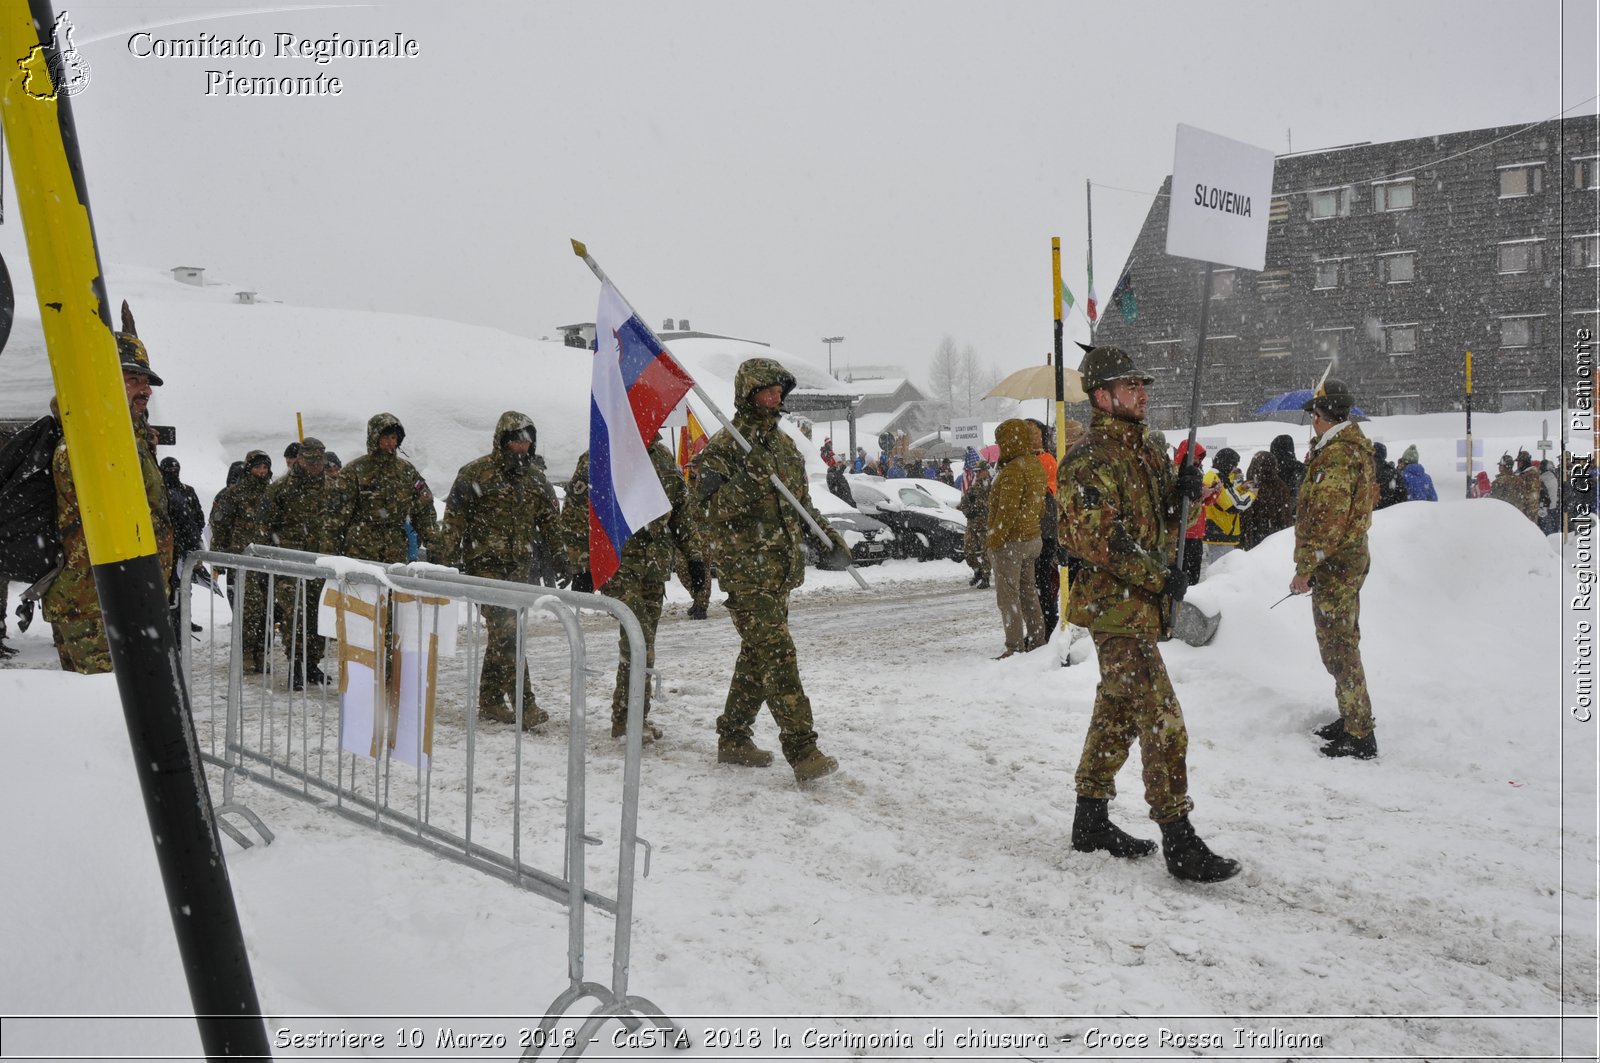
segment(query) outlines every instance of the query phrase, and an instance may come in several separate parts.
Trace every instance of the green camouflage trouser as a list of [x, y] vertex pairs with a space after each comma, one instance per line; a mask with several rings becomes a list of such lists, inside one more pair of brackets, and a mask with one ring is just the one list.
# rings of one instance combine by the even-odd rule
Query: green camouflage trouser
[[[646, 645], [646, 667], [653, 670], [655, 662], [654, 646], [665, 594], [665, 584], [661, 580], [636, 577], [625, 577], [619, 573], [606, 583], [603, 593], [618, 600], [632, 611], [640, 623]], [[619, 662], [612, 705], [612, 724], [626, 723], [631, 654], [626, 633], [619, 626]], [[647, 717], [650, 708], [652, 684], [647, 676], [644, 686], [643, 710]]]
[[984, 579], [988, 579], [991, 573], [989, 557], [985, 546], [986, 526], [972, 520], [968, 525], [964, 535], [963, 550], [967, 564]]
[[[236, 621], [242, 630], [244, 659], [247, 663], [254, 662], [258, 668], [262, 662], [268, 610], [266, 589], [267, 577], [265, 573], [234, 570], [228, 576], [228, 600], [234, 609]], [[243, 592], [243, 606], [239, 604], [236, 583]]]
[[1101, 678], [1075, 781], [1078, 796], [1108, 800], [1116, 796], [1115, 777], [1128, 758], [1133, 741], [1139, 741], [1146, 798], [1153, 821], [1166, 824], [1188, 815], [1194, 806], [1187, 793], [1187, 734], [1183, 717], [1154, 638], [1096, 633], [1092, 636], [1097, 650]]
[[793, 765], [816, 748], [817, 735], [814, 729], [811, 705], [801, 685], [795, 646], [788, 625], [788, 592], [774, 593], [766, 590], [724, 588], [728, 591], [727, 607], [742, 641], [723, 714], [716, 720], [719, 740], [752, 737], [752, 727], [764, 702], [780, 729], [781, 748], [787, 761]]
[[[300, 648], [304, 645], [307, 670], [319, 667], [323, 654], [324, 640], [317, 627], [317, 615], [325, 581], [321, 579], [304, 581], [304, 610], [300, 609], [301, 581], [287, 577], [279, 577], [274, 582], [274, 595], [284, 650], [289, 660], [291, 676], [297, 671]], [[258, 650], [261, 644], [259, 640], [245, 643], [247, 660], [253, 646]], [[246, 621], [246, 638], [249, 639], [248, 615]], [[247, 599], [249, 594], [247, 581]]]
[[1364, 737], [1373, 731], [1372, 710], [1360, 654], [1359, 597], [1370, 563], [1367, 551], [1363, 549], [1341, 554], [1317, 566], [1312, 593], [1312, 611], [1319, 651], [1325, 668], [1334, 679], [1337, 702], [1347, 732], [1356, 737]]
[[[515, 705], [517, 634], [517, 610], [485, 605], [481, 607], [487, 629], [486, 645], [479, 682], [479, 708], [490, 707], [502, 704]], [[524, 712], [537, 707], [530, 671], [524, 687]]]
[[52, 621], [52, 636], [63, 671], [86, 674], [108, 673], [113, 670], [102, 618], [98, 613], [83, 619]]

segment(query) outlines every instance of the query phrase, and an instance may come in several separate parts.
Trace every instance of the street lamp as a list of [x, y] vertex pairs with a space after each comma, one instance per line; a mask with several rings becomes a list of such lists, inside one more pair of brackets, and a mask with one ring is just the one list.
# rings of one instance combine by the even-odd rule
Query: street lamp
[[832, 345], [836, 343], [841, 343], [845, 340], [843, 336], [834, 336], [830, 337], [824, 337], [821, 341], [828, 345], [828, 370], [831, 377], [833, 374]]

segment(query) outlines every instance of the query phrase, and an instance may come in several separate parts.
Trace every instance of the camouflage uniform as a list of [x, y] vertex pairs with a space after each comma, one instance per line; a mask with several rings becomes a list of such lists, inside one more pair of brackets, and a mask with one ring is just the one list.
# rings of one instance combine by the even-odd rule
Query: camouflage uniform
[[[259, 477], [248, 471], [241, 478], [218, 493], [213, 502], [210, 514], [211, 550], [239, 554], [251, 543], [268, 543], [267, 531], [260, 518], [260, 509], [270, 482], [270, 477]], [[244, 668], [247, 673], [255, 674], [262, 670], [262, 657], [267, 624], [267, 576], [261, 572], [236, 573], [229, 574], [228, 594], [242, 628]], [[235, 588], [243, 585], [242, 604]], [[252, 457], [258, 454], [265, 460], [266, 454], [252, 451]]]
[[[490, 452], [459, 468], [447, 499], [438, 560], [473, 576], [530, 584], [536, 583], [540, 549], [552, 550], [558, 540], [559, 501], [546, 477], [532, 460], [536, 431], [530, 417], [508, 410], [497, 420]], [[478, 692], [480, 712], [504, 719], [515, 701], [517, 673], [517, 610], [483, 605], [487, 636]], [[543, 712], [537, 706], [530, 679], [524, 685], [524, 723]], [[526, 438], [530, 445], [525, 459], [513, 453], [507, 445], [514, 438]]]
[[410, 461], [380, 449], [379, 439], [385, 432], [398, 431], [403, 438], [403, 426], [393, 414], [381, 413], [369, 419], [367, 430], [367, 453], [345, 467], [339, 478], [345, 507], [338, 539], [343, 555], [384, 563], [405, 563], [408, 559], [408, 545], [404, 527], [408, 519], [416, 532], [421, 546], [433, 550], [437, 545], [437, 516], [429, 486]]
[[[42, 599], [43, 616], [52, 626], [52, 636], [63, 670], [87, 674], [112, 672], [110, 652], [93, 574], [65, 438], [52, 456], [52, 473], [56, 495], [57, 521], [65, 554], [65, 564], [46, 589]], [[148, 425], [142, 418], [135, 418], [133, 434], [156, 541], [156, 551], [163, 575], [162, 592], [170, 587], [174, 568], [174, 533], [170, 522], [165, 485], [153, 452]], [[153, 384], [160, 381], [149, 373]]]
[[[337, 485], [330, 483], [315, 460], [323, 455], [324, 447], [312, 437], [301, 441], [299, 462], [265, 489], [257, 518], [271, 545], [323, 555], [336, 553], [341, 526], [339, 520], [346, 504]], [[323, 654], [323, 637], [317, 629], [318, 608], [325, 580], [305, 580], [302, 605], [300, 580], [280, 576], [274, 582], [274, 597], [292, 677], [296, 676], [301, 644], [305, 646], [305, 677], [317, 682], [321, 679], [320, 664]]]
[[1359, 593], [1369, 568], [1367, 536], [1378, 495], [1372, 445], [1353, 421], [1338, 422], [1314, 443], [1297, 499], [1294, 558], [1296, 574], [1312, 580], [1312, 610], [1317, 641], [1323, 664], [1333, 678], [1344, 730], [1353, 738], [1364, 738], [1373, 732], [1373, 718], [1359, 647]]
[[[687, 490], [670, 453], [657, 441], [648, 450], [671, 505], [672, 510], [633, 534], [624, 544], [617, 571], [604, 583], [603, 592], [625, 604], [638, 619], [645, 639], [647, 669], [655, 668], [655, 640], [665, 594], [665, 586], [677, 558], [682, 558], [685, 565], [704, 565], [704, 554], [687, 501]], [[589, 570], [589, 456], [586, 451], [579, 459], [568, 489], [561, 518], [568, 559], [574, 572]], [[619, 736], [626, 729], [631, 653], [626, 633], [619, 630], [619, 661], [612, 703], [613, 734]], [[644, 689], [644, 712], [648, 718], [652, 687], [647, 680]]]
[[1156, 642], [1165, 632], [1168, 610], [1163, 591], [1178, 543], [1179, 497], [1175, 468], [1162, 448], [1147, 439], [1143, 423], [1118, 419], [1096, 408], [1086, 438], [1065, 455], [1057, 471], [1060, 544], [1085, 563], [1069, 598], [1069, 622], [1089, 628], [1097, 649], [1101, 679], [1074, 784], [1080, 798], [1107, 800], [1115, 796], [1115, 779], [1136, 738], [1140, 744], [1146, 800], [1153, 820], [1168, 825], [1186, 817], [1194, 806], [1187, 789], [1186, 726]]
[[[744, 361], [735, 376], [736, 411], [733, 423], [754, 448], [747, 454], [727, 430], [716, 433], [696, 460], [696, 492], [705, 506], [707, 541], [741, 645], [723, 715], [718, 718], [719, 758], [724, 748], [748, 746], [762, 703], [767, 705], [779, 727], [783, 754], [791, 765], [818, 755], [811, 706], [800, 681], [795, 645], [788, 626], [789, 593], [805, 579], [804, 539], [812, 534], [798, 513], [773, 487], [768, 476], [775, 473], [825, 531], [830, 526], [810, 502], [805, 463], [797, 447], [779, 426], [780, 411], [759, 406], [754, 393], [781, 384], [788, 394], [795, 378], [772, 359], [757, 358]], [[833, 533], [836, 546], [848, 549], [841, 535]]]
[[989, 502], [992, 484], [988, 476], [975, 474], [974, 480], [963, 495], [958, 508], [967, 518], [967, 527], [964, 537], [964, 556], [980, 581], [986, 582], [990, 579], [991, 569], [986, 543]]

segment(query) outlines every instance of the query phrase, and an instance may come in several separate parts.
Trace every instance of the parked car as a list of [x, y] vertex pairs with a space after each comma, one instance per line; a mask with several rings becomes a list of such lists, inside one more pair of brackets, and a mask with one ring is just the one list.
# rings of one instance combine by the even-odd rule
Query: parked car
[[[839, 531], [851, 548], [852, 560], [857, 566], [875, 564], [898, 555], [896, 536], [890, 527], [846, 503], [832, 494], [819, 482], [813, 482], [811, 489], [812, 502], [833, 528]], [[815, 537], [808, 532], [805, 544], [807, 565], [827, 569], [836, 568], [823, 553]]]
[[918, 481], [892, 480], [863, 476], [850, 476], [851, 490], [861, 511], [888, 525], [894, 532], [899, 551], [897, 556], [925, 561], [938, 559], [963, 560], [966, 519], [960, 512], [935, 500], [930, 493], [919, 488]]

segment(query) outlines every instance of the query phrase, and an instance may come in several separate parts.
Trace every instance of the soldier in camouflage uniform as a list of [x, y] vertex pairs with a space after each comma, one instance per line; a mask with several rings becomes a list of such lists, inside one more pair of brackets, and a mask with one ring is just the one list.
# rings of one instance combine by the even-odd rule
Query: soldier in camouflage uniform
[[[330, 483], [324, 473], [325, 447], [320, 440], [309, 436], [301, 441], [296, 463], [265, 490], [258, 517], [271, 545], [323, 555], [336, 553], [345, 503], [336, 484]], [[275, 602], [290, 667], [290, 687], [303, 690], [305, 681], [320, 684], [325, 680], [319, 664], [323, 656], [323, 638], [316, 625], [325, 580], [306, 580], [302, 604], [300, 580], [279, 577], [274, 584]], [[302, 666], [301, 644], [305, 646]]]
[[1295, 573], [1289, 588], [1295, 594], [1311, 593], [1315, 631], [1323, 664], [1333, 678], [1341, 718], [1317, 730], [1317, 735], [1331, 740], [1320, 750], [1324, 756], [1371, 759], [1377, 752], [1371, 707], [1359, 647], [1359, 593], [1369, 568], [1367, 536], [1379, 491], [1371, 444], [1349, 416], [1354, 400], [1349, 388], [1341, 381], [1328, 379], [1303, 408], [1312, 414], [1314, 440], [1297, 501], [1295, 525]]
[[346, 506], [339, 538], [343, 555], [387, 564], [407, 562], [409, 553], [405, 527], [408, 520], [416, 532], [421, 546], [431, 551], [437, 547], [438, 522], [430, 488], [413, 464], [396, 453], [406, 436], [402, 424], [393, 414], [381, 413], [370, 417], [367, 428], [367, 453], [346, 466], [339, 479]]
[[803, 582], [805, 570], [803, 543], [810, 529], [769, 480], [775, 474], [824, 530], [830, 530], [835, 549], [848, 556], [849, 547], [810, 503], [804, 458], [779, 425], [783, 400], [796, 385], [795, 377], [773, 359], [755, 358], [743, 362], [735, 374], [735, 426], [754, 448], [747, 454], [726, 428], [717, 433], [696, 460], [696, 494], [705, 508], [708, 544], [741, 645], [724, 711], [717, 721], [719, 763], [761, 767], [771, 763], [772, 755], [754, 745], [751, 729], [764, 702], [779, 725], [782, 750], [798, 781], [807, 782], [835, 771], [838, 761], [818, 751], [811, 706], [801, 684], [795, 647], [788, 625], [789, 593]]
[[[559, 503], [551, 485], [533, 458], [537, 430], [528, 415], [508, 410], [497, 419], [490, 452], [460, 467], [447, 499], [439, 561], [472, 576], [536, 584], [539, 550], [553, 549], [558, 542]], [[514, 723], [517, 673], [517, 610], [486, 605], [481, 607], [488, 632], [478, 691], [479, 718], [500, 723]], [[529, 730], [546, 722], [550, 715], [537, 705], [530, 674], [524, 684], [523, 730]]]
[[[88, 674], [112, 671], [110, 652], [83, 527], [66, 441], [63, 437], [52, 458], [52, 474], [56, 493], [57, 519], [65, 555], [65, 565], [48, 586], [42, 600], [44, 619], [51, 623], [54, 642], [63, 670]], [[152, 387], [164, 384], [161, 378], [150, 369], [147, 351], [139, 339], [127, 331], [116, 333], [120, 362], [133, 425], [133, 433], [163, 576], [163, 588], [170, 587], [174, 565], [174, 535], [169, 516], [165, 485], [155, 458], [148, 422], [148, 405]]]
[[1115, 796], [1115, 778], [1136, 739], [1140, 745], [1146, 801], [1162, 832], [1166, 867], [1177, 878], [1210, 883], [1236, 875], [1238, 863], [1212, 853], [1188, 822], [1193, 803], [1187, 792], [1187, 731], [1156, 641], [1165, 634], [1171, 603], [1182, 598], [1189, 583], [1176, 559], [1182, 498], [1200, 499], [1200, 468], [1188, 465], [1179, 474], [1162, 449], [1147, 439], [1144, 422], [1149, 377], [1120, 348], [1095, 347], [1084, 356], [1082, 372], [1093, 410], [1089, 434], [1065, 455], [1057, 471], [1060, 544], [1085, 563], [1071, 590], [1068, 621], [1089, 628], [1097, 651], [1101, 678], [1074, 783], [1078, 797], [1071, 846], [1081, 852], [1104, 851], [1126, 859], [1152, 854], [1155, 843], [1128, 835], [1108, 819], [1108, 801]]
[[[654, 669], [655, 640], [665, 594], [666, 581], [672, 573], [676, 557], [682, 556], [692, 588], [708, 583], [703, 551], [687, 501], [687, 490], [670, 452], [657, 440], [650, 445], [649, 453], [672, 509], [633, 534], [623, 546], [617, 571], [604, 583], [603, 592], [628, 606], [640, 623], [646, 647], [646, 668]], [[568, 488], [561, 520], [571, 571], [590, 578], [578, 582], [593, 587], [589, 550], [589, 455], [586, 451], [579, 459]], [[611, 712], [613, 738], [626, 735], [631, 653], [626, 633], [619, 631], [619, 660]], [[643, 741], [652, 742], [661, 732], [647, 720], [651, 702], [651, 683], [645, 682]]]
[[[220, 491], [213, 501], [210, 517], [212, 551], [240, 554], [252, 543], [268, 543], [267, 532], [260, 518], [260, 509], [271, 480], [271, 458], [265, 451], [253, 450], [246, 454], [244, 476]], [[241, 573], [235, 570], [228, 579], [228, 596], [244, 638], [243, 665], [246, 674], [259, 674], [263, 668], [263, 651], [267, 621], [267, 575], [260, 572]], [[235, 589], [242, 584], [242, 604]]]
[[967, 518], [967, 526], [964, 538], [964, 556], [975, 573], [968, 584], [986, 590], [990, 585], [991, 568], [986, 543], [990, 491], [992, 486], [987, 462], [980, 462], [974, 472], [972, 482], [962, 496], [958, 508]]

